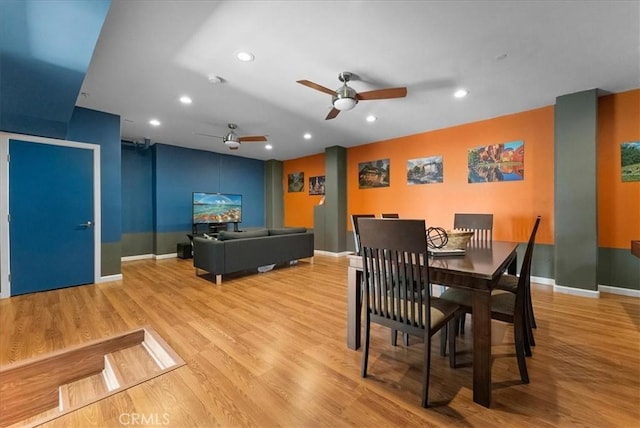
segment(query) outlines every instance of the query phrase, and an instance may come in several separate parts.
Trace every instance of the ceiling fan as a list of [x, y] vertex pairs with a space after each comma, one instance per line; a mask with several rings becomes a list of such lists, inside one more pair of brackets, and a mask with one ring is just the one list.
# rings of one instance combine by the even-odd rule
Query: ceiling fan
[[201, 133], [196, 133], [196, 135], [217, 138], [221, 138], [226, 146], [231, 150], [237, 150], [241, 143], [250, 142], [263, 142], [267, 141], [266, 136], [238, 136], [234, 130], [237, 129], [237, 125], [233, 123], [229, 123], [228, 126], [230, 128], [230, 132], [225, 135], [224, 137]]
[[328, 94], [332, 96], [332, 109], [324, 120], [334, 119], [341, 111], [352, 110], [359, 101], [399, 98], [405, 97], [407, 93], [406, 87], [391, 88], [375, 90], [358, 93], [346, 84], [353, 78], [353, 73], [345, 71], [339, 74], [338, 79], [344, 84], [335, 91], [315, 83], [308, 80], [299, 80], [298, 83]]

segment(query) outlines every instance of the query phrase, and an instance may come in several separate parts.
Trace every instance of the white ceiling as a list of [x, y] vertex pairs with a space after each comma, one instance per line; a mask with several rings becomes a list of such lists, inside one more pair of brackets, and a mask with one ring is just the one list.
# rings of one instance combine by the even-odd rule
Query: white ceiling
[[[337, 145], [348, 147], [452, 126], [554, 104], [557, 96], [597, 88], [612, 94], [640, 87], [640, 1], [192, 1], [113, 1], [87, 73], [76, 105], [121, 115], [123, 140], [143, 140], [259, 159], [285, 160], [323, 152], [326, 147]], [[339, 88], [338, 73], [350, 70], [360, 78], [350, 85], [359, 92], [382, 88], [407, 86], [407, 98], [360, 102], [353, 110], [341, 113], [333, 120], [324, 120], [331, 107], [331, 96], [296, 83], [303, 78], [332, 89]], [[197, 136], [194, 132], [224, 136], [229, 122], [238, 123], [238, 135], [266, 135], [274, 150], [266, 151], [264, 143], [243, 143], [238, 151], [230, 152], [219, 139]], [[243, 64], [233, 56], [239, 49], [253, 52], [256, 61]], [[451, 94], [461, 86], [471, 91], [466, 99], [455, 99]], [[185, 93], [194, 99], [188, 107], [177, 101]], [[210, 84], [209, 75], [221, 76], [223, 83]], [[147, 122], [154, 117], [163, 123], [154, 129]], [[379, 119], [370, 125], [364, 118], [371, 113]], [[314, 135], [311, 140], [302, 139], [305, 131]]]

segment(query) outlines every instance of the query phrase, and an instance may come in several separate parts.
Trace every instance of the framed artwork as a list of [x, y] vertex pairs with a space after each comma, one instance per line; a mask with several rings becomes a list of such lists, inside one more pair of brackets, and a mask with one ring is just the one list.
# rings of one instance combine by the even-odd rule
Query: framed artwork
[[325, 195], [325, 176], [316, 176], [309, 178], [309, 195]]
[[434, 156], [407, 160], [407, 184], [411, 185], [418, 184], [441, 183], [443, 182], [443, 157], [440, 155]]
[[640, 181], [640, 141], [633, 142], [626, 142], [621, 144], [621, 170], [622, 182], [629, 182]]
[[298, 172], [294, 173], [288, 174], [288, 192], [303, 192], [304, 188], [304, 172]]
[[505, 181], [519, 181], [524, 179], [524, 141], [515, 141], [506, 143], [483, 146], [473, 148], [468, 150], [468, 183], [498, 182]]
[[389, 187], [390, 183], [389, 175], [390, 173], [390, 166], [389, 159], [381, 159], [381, 160], [359, 163], [358, 170], [359, 189], [385, 187]]

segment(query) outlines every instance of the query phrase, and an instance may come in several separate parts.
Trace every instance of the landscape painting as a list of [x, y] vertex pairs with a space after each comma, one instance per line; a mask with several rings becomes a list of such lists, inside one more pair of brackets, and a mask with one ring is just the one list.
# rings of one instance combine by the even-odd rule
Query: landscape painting
[[626, 142], [621, 144], [621, 166], [622, 182], [629, 182], [640, 181], [640, 141], [636, 141], [634, 142]]
[[524, 141], [515, 141], [506, 143], [483, 146], [473, 148], [468, 150], [468, 183], [498, 182], [505, 181], [519, 181], [524, 179]]
[[288, 174], [288, 192], [303, 192], [304, 188], [304, 172], [297, 172]]
[[359, 163], [358, 170], [359, 189], [385, 187], [389, 187], [390, 183], [389, 175], [390, 173], [390, 168], [389, 159], [381, 159], [381, 160]]
[[325, 176], [316, 176], [309, 178], [309, 195], [325, 195]]
[[441, 183], [443, 182], [443, 157], [441, 156], [434, 156], [407, 160], [407, 184], [411, 185], [418, 184]]

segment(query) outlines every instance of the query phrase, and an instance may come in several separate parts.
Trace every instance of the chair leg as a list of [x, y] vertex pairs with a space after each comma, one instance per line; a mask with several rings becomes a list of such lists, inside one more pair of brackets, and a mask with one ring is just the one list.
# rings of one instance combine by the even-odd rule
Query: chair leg
[[517, 317], [514, 321], [514, 328], [515, 348], [521, 380], [525, 384], [529, 384], [529, 378], [527, 369], [526, 364], [525, 349], [526, 339], [524, 329], [524, 321], [521, 317]]
[[453, 331], [454, 327], [453, 320], [452, 320], [445, 326], [440, 330], [440, 355], [442, 357], [446, 357], [447, 338], [449, 334], [454, 334]]
[[370, 338], [370, 315], [367, 310], [365, 317], [365, 331], [363, 349], [363, 355], [362, 362], [361, 375], [364, 379], [367, 376], [368, 358]]
[[464, 334], [464, 329], [466, 317], [466, 313], [464, 313], [460, 316], [459, 321], [459, 332], [460, 334]]
[[391, 343], [393, 347], [397, 346], [397, 330], [393, 329], [391, 329]]
[[410, 346], [409, 345], [409, 334], [405, 333], [403, 333], [403, 342], [406, 347]]
[[456, 368], [457, 364], [456, 363], [456, 336], [453, 332], [455, 327], [455, 318], [449, 321], [447, 325], [442, 330], [443, 333], [445, 333], [445, 338], [448, 334], [449, 350], [449, 362], [451, 368]]
[[428, 394], [429, 386], [430, 370], [431, 348], [430, 344], [431, 342], [428, 330], [426, 330], [424, 338], [424, 346], [425, 346], [423, 377], [422, 400], [422, 407], [425, 408], [428, 406]]

